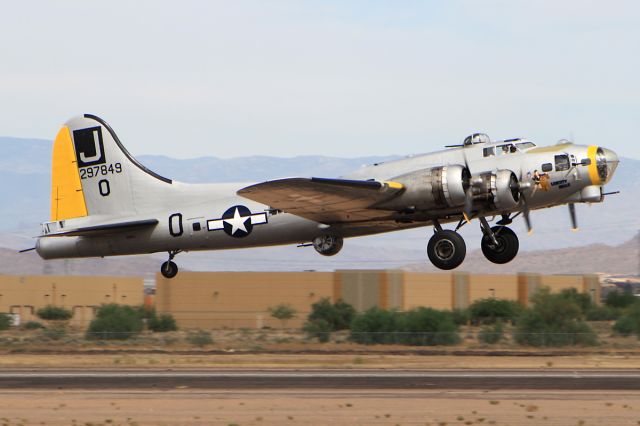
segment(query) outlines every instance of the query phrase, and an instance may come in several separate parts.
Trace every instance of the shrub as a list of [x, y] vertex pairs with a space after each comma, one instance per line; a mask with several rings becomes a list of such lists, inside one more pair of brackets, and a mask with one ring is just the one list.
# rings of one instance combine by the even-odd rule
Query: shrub
[[42, 335], [46, 338], [52, 340], [59, 340], [67, 335], [67, 330], [64, 324], [54, 324], [42, 330]]
[[303, 327], [303, 331], [304, 331], [312, 338], [317, 338], [320, 342], [325, 343], [329, 341], [330, 337], [332, 331], [331, 326], [326, 320], [322, 319], [317, 319], [312, 321], [308, 321]]
[[563, 298], [576, 304], [580, 310], [582, 314], [586, 314], [593, 306], [591, 298], [588, 293], [582, 293], [578, 292], [575, 288], [570, 288], [568, 289], [564, 289], [559, 293], [559, 297]]
[[268, 310], [271, 316], [276, 319], [280, 320], [283, 328], [286, 326], [286, 322], [290, 319], [294, 318], [298, 312], [288, 304], [280, 304], [274, 307], [269, 307]]
[[458, 325], [453, 321], [453, 317], [450, 312], [440, 311], [430, 308], [417, 308], [400, 315], [400, 319], [399, 323], [403, 336], [402, 343], [412, 345], [428, 346], [439, 345], [449, 345], [458, 343], [460, 339], [457, 333], [458, 329]]
[[518, 320], [517, 329], [514, 335], [517, 342], [524, 345], [539, 346], [596, 345], [596, 337], [592, 329], [583, 320], [582, 307], [570, 293], [551, 294], [549, 288], [541, 288], [531, 299], [533, 307], [525, 311]]
[[614, 331], [622, 335], [627, 336], [633, 334], [637, 334], [640, 338], [640, 304], [632, 304], [626, 311], [616, 322], [613, 327]]
[[509, 321], [514, 322], [519, 315], [521, 314], [523, 309], [521, 305], [515, 301], [503, 299], [489, 298], [477, 300], [470, 305], [469, 310], [470, 320], [475, 324], [493, 324], [499, 321]]
[[159, 316], [155, 315], [155, 314], [148, 319], [147, 324], [148, 329], [154, 332], [165, 332], [174, 331], [178, 330], [177, 324], [174, 318], [171, 314], [165, 313]]
[[40, 323], [36, 321], [27, 321], [23, 326], [24, 329], [30, 330], [41, 329], [45, 327]]
[[504, 337], [503, 331], [503, 327], [502, 323], [498, 322], [491, 326], [486, 326], [481, 329], [478, 335], [478, 338], [480, 342], [488, 344], [495, 344], [501, 341]]
[[469, 323], [470, 319], [470, 314], [468, 309], [455, 309], [451, 311], [452, 319], [456, 325], [465, 325]]
[[586, 319], [589, 321], [607, 321], [614, 320], [620, 317], [621, 314], [620, 309], [613, 308], [609, 306], [595, 306], [595, 305], [587, 310], [586, 315]]
[[0, 313], [0, 330], [6, 330], [10, 328], [12, 324], [12, 320], [9, 314]]
[[186, 338], [189, 343], [196, 346], [202, 347], [209, 344], [213, 344], [214, 342], [210, 332], [202, 330], [195, 331], [189, 332]]
[[109, 304], [100, 306], [95, 317], [90, 324], [87, 333], [87, 338], [124, 340], [140, 333], [143, 328], [143, 321], [139, 310], [126, 305]]
[[630, 291], [620, 292], [615, 291], [607, 294], [605, 301], [605, 305], [614, 308], [626, 308], [632, 305], [637, 303], [640, 299], [632, 294]]
[[429, 308], [420, 308], [405, 312], [389, 311], [377, 308], [373, 308], [356, 316], [351, 325], [351, 339], [359, 343], [369, 344], [376, 343], [388, 344], [429, 345], [447, 345], [459, 342], [459, 337], [457, 333], [458, 327], [453, 320], [453, 316], [450, 312], [440, 311]]
[[43, 308], [37, 310], [36, 314], [40, 319], [53, 321], [58, 320], [69, 320], [73, 315], [72, 311], [64, 308], [52, 305], [48, 305]]
[[340, 330], [349, 329], [351, 323], [356, 313], [356, 312], [352, 305], [340, 300], [332, 304], [329, 298], [324, 298], [312, 305], [312, 310], [308, 317], [308, 322], [313, 322], [321, 319], [327, 322], [330, 326], [332, 331], [336, 331]]

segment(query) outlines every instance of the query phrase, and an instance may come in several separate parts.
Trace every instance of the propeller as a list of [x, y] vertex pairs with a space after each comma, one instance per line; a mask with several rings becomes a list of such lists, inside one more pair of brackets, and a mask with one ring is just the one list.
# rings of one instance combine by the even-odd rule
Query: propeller
[[568, 204], [571, 221], [572, 228], [570, 228], [574, 231], [578, 231], [576, 212], [574, 203], [570, 203]]
[[472, 176], [467, 157], [466, 152], [463, 150], [464, 163], [467, 173], [465, 177], [466, 179], [465, 200], [463, 212], [463, 215], [467, 223], [470, 223], [471, 219], [472, 212], [473, 206], [473, 183], [471, 177]]
[[527, 229], [528, 234], [530, 235], [533, 233], [533, 229], [530, 217], [530, 209], [524, 191], [532, 186], [530, 182], [524, 182], [521, 180], [518, 181], [514, 180], [511, 184], [512, 191], [517, 191], [522, 202], [522, 212], [525, 222]]

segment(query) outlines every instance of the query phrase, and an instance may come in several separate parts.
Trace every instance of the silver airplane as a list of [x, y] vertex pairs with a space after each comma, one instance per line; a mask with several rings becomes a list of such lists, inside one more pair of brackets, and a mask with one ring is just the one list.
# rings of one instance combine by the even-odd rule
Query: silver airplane
[[[179, 253], [200, 250], [215, 250], [291, 244], [312, 245], [320, 255], [330, 256], [338, 254], [347, 238], [431, 225], [434, 231], [427, 245], [428, 258], [438, 269], [451, 270], [462, 264], [466, 253], [466, 243], [457, 231], [466, 224], [477, 218], [483, 233], [481, 248], [487, 260], [503, 265], [516, 257], [519, 247], [518, 236], [507, 226], [520, 214], [531, 232], [530, 210], [568, 204], [573, 228], [577, 229], [574, 203], [596, 203], [605, 200], [603, 186], [610, 181], [619, 161], [614, 151], [598, 146], [583, 146], [564, 141], [552, 146], [540, 147], [525, 139], [491, 141], [486, 134], [472, 134], [462, 143], [437, 152], [366, 166], [339, 178], [286, 178], [251, 184], [185, 184], [167, 179], [146, 168], [130, 155], [109, 125], [99, 117], [87, 114], [67, 121], [54, 140], [52, 170], [51, 220], [43, 224], [35, 249], [43, 259], [93, 257], [168, 252], [168, 259], [160, 268], [162, 275], [170, 279], [179, 272], [173, 258]], [[442, 228], [447, 223], [456, 224], [454, 230]]]

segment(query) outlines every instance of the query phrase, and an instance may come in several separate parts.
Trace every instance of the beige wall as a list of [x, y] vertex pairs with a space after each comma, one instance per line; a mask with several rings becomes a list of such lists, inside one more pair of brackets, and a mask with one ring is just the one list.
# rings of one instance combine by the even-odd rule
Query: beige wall
[[518, 299], [518, 275], [470, 275], [469, 278], [470, 304], [477, 300], [491, 297], [514, 300]]
[[271, 317], [267, 309], [283, 303], [289, 304], [298, 311], [297, 317], [287, 322], [286, 327], [300, 327], [306, 319], [312, 304], [325, 297], [333, 298], [334, 290], [334, 273], [302, 272], [298, 273], [256, 272], [241, 273], [231, 272], [209, 273], [182, 272], [175, 278], [170, 280], [164, 279], [161, 275], [157, 275], [156, 307], [159, 312], [170, 312], [176, 319], [181, 327], [220, 328], [224, 327], [241, 328], [281, 327], [281, 322]]
[[37, 320], [34, 312], [47, 305], [57, 305], [71, 310], [75, 313], [70, 324], [81, 327], [87, 326], [93, 317], [94, 308], [105, 303], [115, 303], [133, 305], [139, 305], [143, 303], [143, 278], [115, 277], [74, 276], [0, 276], [0, 312], [19, 314], [22, 322]]
[[403, 308], [406, 310], [421, 306], [430, 307], [438, 309], [453, 309], [453, 287], [451, 274], [435, 274], [411, 272], [404, 273], [404, 299]]

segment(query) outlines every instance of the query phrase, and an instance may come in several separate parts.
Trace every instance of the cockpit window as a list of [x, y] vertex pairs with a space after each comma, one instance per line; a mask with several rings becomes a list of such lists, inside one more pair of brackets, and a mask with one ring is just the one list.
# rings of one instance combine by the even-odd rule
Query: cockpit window
[[517, 152], [516, 146], [512, 144], [506, 144], [502, 145], [499, 145], [496, 150], [496, 154], [498, 155], [502, 155], [509, 154]]
[[483, 156], [485, 157], [494, 156], [495, 154], [495, 147], [488, 147], [483, 149]]
[[536, 146], [534, 143], [530, 142], [523, 142], [521, 143], [516, 143], [517, 148], [522, 151], [523, 151], [536, 147]]
[[555, 167], [556, 171], [565, 171], [570, 169], [570, 164], [569, 157], [566, 155], [556, 155], [555, 158]]

